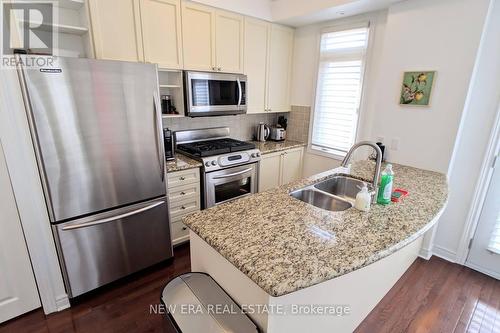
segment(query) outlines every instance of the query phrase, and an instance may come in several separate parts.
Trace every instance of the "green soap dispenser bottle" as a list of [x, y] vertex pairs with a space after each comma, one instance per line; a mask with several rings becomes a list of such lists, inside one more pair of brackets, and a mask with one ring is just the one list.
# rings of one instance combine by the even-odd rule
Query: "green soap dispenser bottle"
[[381, 179], [377, 197], [377, 203], [379, 204], [386, 205], [390, 203], [391, 199], [393, 183], [394, 173], [392, 169], [392, 165], [388, 163], [381, 175]]

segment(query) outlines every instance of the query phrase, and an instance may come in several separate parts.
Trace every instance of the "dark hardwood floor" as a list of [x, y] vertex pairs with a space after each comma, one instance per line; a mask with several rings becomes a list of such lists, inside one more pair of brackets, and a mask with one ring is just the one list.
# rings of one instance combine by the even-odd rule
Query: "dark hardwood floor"
[[[467, 268], [434, 257], [429, 261], [418, 259], [357, 329], [356, 333], [396, 332], [461, 332], [500, 333], [500, 281], [491, 278]], [[150, 305], [158, 304], [161, 290], [170, 278], [181, 273], [190, 271], [189, 246], [182, 246], [175, 249], [175, 259], [172, 263], [160, 265], [100, 289], [76, 300], [70, 309], [47, 316], [39, 309], [0, 325], [0, 333], [9, 332], [49, 332], [53, 333], [66, 332], [166, 332], [162, 315], [150, 314]]]

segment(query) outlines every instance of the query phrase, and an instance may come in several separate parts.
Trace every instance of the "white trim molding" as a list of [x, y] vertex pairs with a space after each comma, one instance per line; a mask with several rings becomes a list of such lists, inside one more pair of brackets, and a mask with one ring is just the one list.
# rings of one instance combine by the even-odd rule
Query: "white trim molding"
[[499, 106], [496, 120], [488, 145], [486, 154], [482, 164], [480, 176], [478, 180], [471, 206], [471, 208], [468, 214], [457, 253], [457, 262], [464, 265], [468, 256], [470, 250], [469, 245], [475, 234], [486, 196], [488, 187], [491, 181], [493, 173], [493, 163], [500, 148], [500, 106]]
[[21, 222], [29, 253], [43, 309], [46, 314], [62, 310], [70, 306], [69, 299], [66, 293], [52, 233], [35, 158], [28, 125], [18, 81], [16, 70], [4, 69], [0, 78], [0, 139], [2, 143]]
[[441, 246], [435, 245], [433, 247], [432, 253], [438, 257], [454, 263], [456, 262], [457, 253], [451, 250], [445, 248]]

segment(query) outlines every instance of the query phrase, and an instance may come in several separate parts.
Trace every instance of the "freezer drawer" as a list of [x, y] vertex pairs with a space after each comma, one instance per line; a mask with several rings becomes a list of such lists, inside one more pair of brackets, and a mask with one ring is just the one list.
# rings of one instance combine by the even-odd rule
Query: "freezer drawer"
[[170, 237], [170, 232], [166, 198], [163, 198], [131, 206], [121, 209], [70, 222], [59, 224], [53, 226], [56, 238], [59, 255], [67, 290], [71, 297], [74, 297], [171, 257], [173, 255]]

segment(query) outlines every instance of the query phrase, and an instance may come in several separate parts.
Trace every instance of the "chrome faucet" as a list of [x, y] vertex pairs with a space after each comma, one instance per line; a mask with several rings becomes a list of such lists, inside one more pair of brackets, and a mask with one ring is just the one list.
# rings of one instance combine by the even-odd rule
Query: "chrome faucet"
[[376, 200], [378, 190], [378, 186], [382, 161], [382, 153], [380, 147], [374, 143], [369, 141], [362, 141], [353, 145], [348, 152], [344, 158], [341, 164], [342, 167], [347, 167], [350, 159], [354, 151], [358, 148], [362, 146], [370, 146], [375, 150], [376, 154], [376, 164], [375, 171], [372, 184], [375, 193], [372, 197], [372, 202], [375, 202]]

